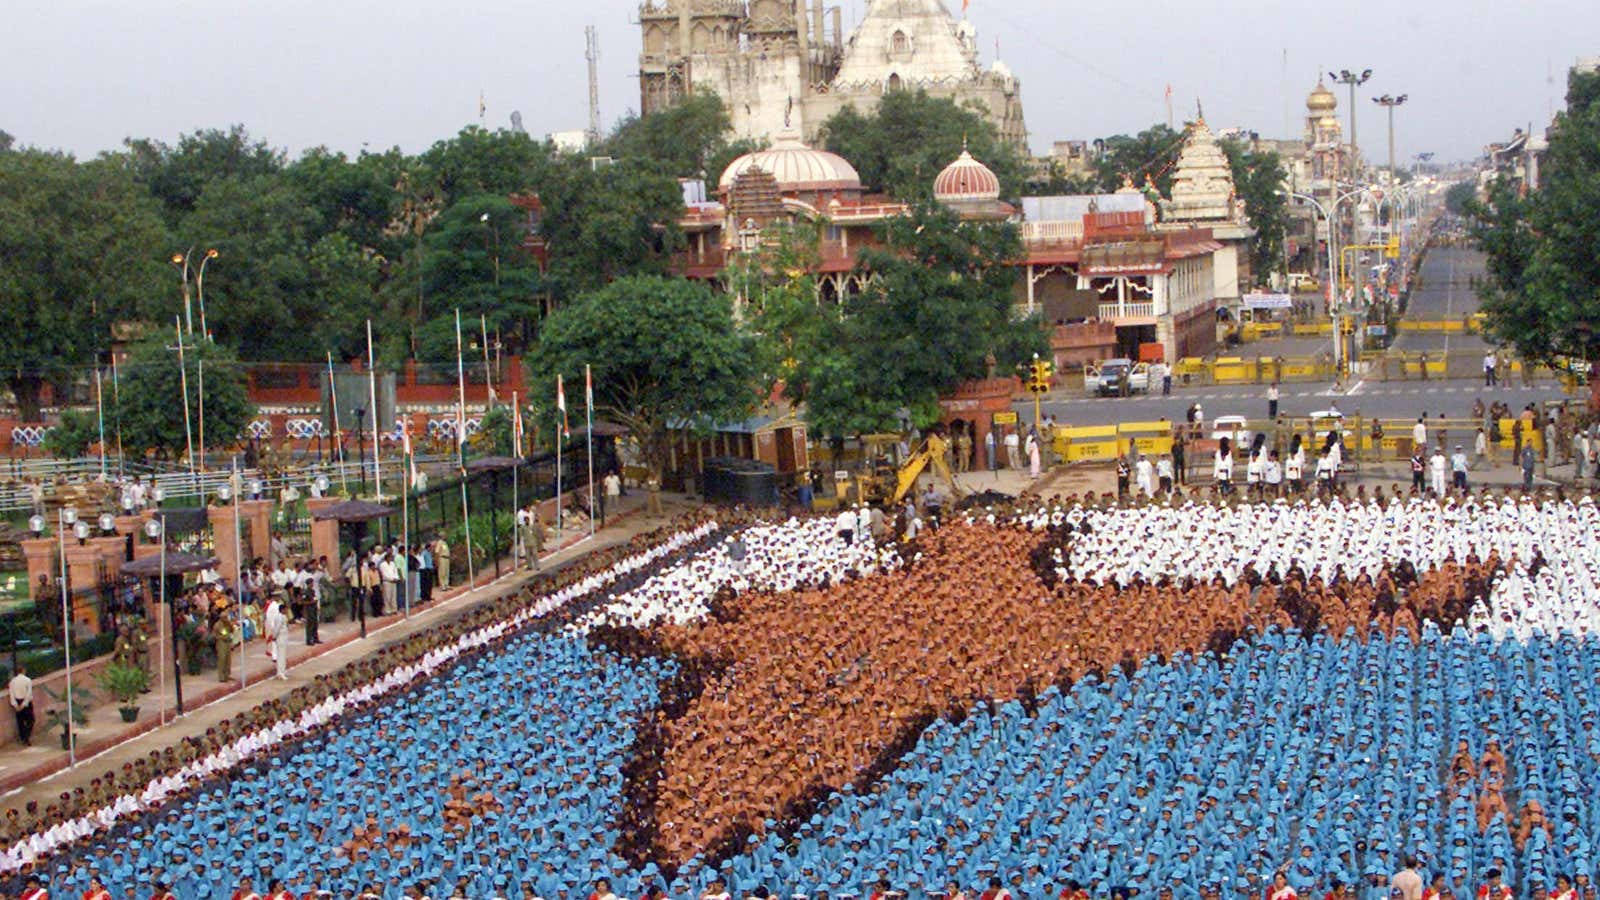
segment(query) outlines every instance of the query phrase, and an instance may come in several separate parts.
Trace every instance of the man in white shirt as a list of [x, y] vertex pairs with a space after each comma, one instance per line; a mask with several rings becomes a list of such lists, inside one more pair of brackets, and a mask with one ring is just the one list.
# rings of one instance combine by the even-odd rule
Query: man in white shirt
[[35, 722], [32, 681], [23, 671], [18, 670], [9, 683], [9, 695], [11, 707], [14, 713], [19, 740], [26, 746], [31, 745], [31, 736]]
[[1446, 491], [1446, 479], [1447, 461], [1442, 447], [1436, 447], [1429, 461], [1430, 469], [1431, 488], [1436, 497], [1444, 498]]
[[398, 567], [391, 553], [386, 553], [380, 561], [378, 567], [381, 582], [383, 614], [389, 615], [397, 612], [397, 593], [400, 576]]
[[1426, 448], [1427, 444], [1427, 429], [1424, 416], [1418, 418], [1416, 423], [1413, 427], [1412, 432], [1414, 446], [1420, 448]]
[[836, 531], [843, 544], [850, 546], [853, 542], [856, 519], [853, 509], [845, 508], [840, 511], [836, 518]]
[[1483, 362], [1483, 366], [1485, 382], [1485, 386], [1492, 387], [1496, 385], [1496, 366], [1497, 362], [1495, 353], [1491, 350], [1484, 355]]
[[264, 633], [269, 643], [276, 667], [276, 677], [281, 680], [286, 680], [288, 620], [284, 612], [281, 596], [275, 595], [267, 607], [264, 618]]
[[1467, 481], [1468, 459], [1464, 451], [1463, 446], [1458, 444], [1455, 448], [1454, 452], [1450, 459], [1452, 473], [1453, 485], [1456, 490], [1464, 492], [1468, 489]]
[[1004, 439], [1004, 445], [1007, 457], [1008, 467], [1012, 469], [1021, 469], [1020, 437], [1015, 429], [1011, 429], [1006, 432]]

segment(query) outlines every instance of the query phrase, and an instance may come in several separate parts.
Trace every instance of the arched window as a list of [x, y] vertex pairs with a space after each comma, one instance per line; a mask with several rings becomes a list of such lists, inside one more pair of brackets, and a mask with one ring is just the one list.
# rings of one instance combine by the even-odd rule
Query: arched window
[[888, 78], [886, 82], [886, 91], [890, 92], [899, 91], [902, 87], [902, 82], [900, 76], [896, 73], [892, 73]]
[[891, 53], [897, 56], [909, 54], [911, 50], [911, 41], [907, 34], [902, 30], [896, 30], [891, 37], [890, 47]]

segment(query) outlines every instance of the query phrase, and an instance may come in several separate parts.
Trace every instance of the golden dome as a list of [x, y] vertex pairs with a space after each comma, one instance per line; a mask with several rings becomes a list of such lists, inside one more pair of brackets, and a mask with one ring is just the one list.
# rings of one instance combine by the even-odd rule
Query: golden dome
[[1335, 117], [1331, 115], [1324, 115], [1318, 119], [1318, 125], [1325, 129], [1338, 131], [1341, 127], [1339, 120]]
[[1308, 96], [1306, 103], [1308, 111], [1314, 114], [1333, 112], [1337, 106], [1337, 97], [1319, 80], [1318, 84]]

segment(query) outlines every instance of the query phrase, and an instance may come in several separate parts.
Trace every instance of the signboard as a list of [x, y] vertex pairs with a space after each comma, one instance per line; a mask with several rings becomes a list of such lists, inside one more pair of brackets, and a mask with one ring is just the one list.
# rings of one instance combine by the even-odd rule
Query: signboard
[[1018, 414], [1014, 411], [1005, 411], [995, 412], [992, 417], [993, 424], [998, 425], [1016, 425], [1018, 421]]
[[1242, 299], [1244, 308], [1259, 310], [1288, 309], [1292, 308], [1292, 299], [1289, 293], [1246, 293]]
[[1366, 327], [1366, 332], [1369, 337], [1385, 337], [1387, 334], [1387, 327], [1383, 324], [1371, 324]]

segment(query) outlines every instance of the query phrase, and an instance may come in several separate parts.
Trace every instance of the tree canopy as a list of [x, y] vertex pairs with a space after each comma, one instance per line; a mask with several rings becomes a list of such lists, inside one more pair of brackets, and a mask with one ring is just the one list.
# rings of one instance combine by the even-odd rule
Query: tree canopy
[[25, 421], [38, 421], [42, 387], [49, 382], [65, 384], [83, 367], [91, 365], [108, 345], [111, 323], [130, 318], [164, 318], [177, 310], [178, 289], [159, 253], [167, 241], [157, 204], [142, 191], [127, 167], [112, 159], [78, 163], [69, 156], [31, 149], [0, 153], [0, 281], [0, 364]]
[[656, 276], [628, 276], [582, 296], [547, 318], [537, 350], [535, 370], [541, 374], [534, 389], [540, 397], [555, 397], [555, 376], [564, 376], [569, 410], [581, 409], [584, 365], [592, 366], [597, 416], [626, 426], [640, 442], [646, 464], [657, 474], [661, 473], [672, 428], [705, 431], [716, 424], [743, 420], [754, 407], [758, 396], [754, 349], [751, 338], [736, 324], [731, 297], [697, 282]]
[[[1473, 219], [1472, 231], [1488, 257], [1488, 280], [1479, 291], [1491, 333], [1529, 358], [1549, 361], [1565, 356], [1595, 365], [1600, 362], [1600, 255], [1593, 249], [1600, 244], [1600, 74], [1575, 72], [1569, 78], [1566, 110], [1558, 115], [1541, 168], [1540, 188], [1524, 195], [1514, 183], [1503, 179], [1492, 184], [1486, 200], [1466, 204]], [[1600, 389], [1591, 368], [1591, 390]]]
[[[786, 396], [806, 402], [808, 423], [819, 433], [842, 436], [895, 428], [904, 409], [919, 426], [938, 419], [938, 398], [970, 379], [984, 376], [991, 353], [1004, 373], [1049, 347], [1039, 320], [1015, 316], [1015, 266], [1007, 265], [1021, 250], [1014, 225], [963, 221], [945, 208], [927, 202], [882, 226], [882, 245], [860, 255], [857, 272], [869, 278], [865, 290], [836, 304], [820, 303], [800, 268], [774, 257], [764, 289], [750, 295], [763, 301], [752, 320], [768, 347], [766, 359], [780, 361]], [[798, 258], [806, 251], [802, 242], [785, 251]]]
[[[204, 435], [207, 447], [233, 445], [256, 411], [248, 399], [243, 371], [232, 351], [211, 341], [185, 342], [183, 373], [179, 366], [174, 332], [158, 330], [132, 349], [128, 363], [122, 368], [119, 403], [113, 404], [108, 397], [107, 431], [109, 436], [113, 420], [119, 420], [125, 453], [135, 456], [150, 455], [164, 459], [179, 459], [186, 453], [191, 432], [198, 452], [202, 426], [200, 411], [202, 404], [201, 383], [203, 378]], [[188, 426], [183, 411], [186, 402], [189, 408]], [[187, 392], [184, 388], [184, 374], [187, 378]]]
[[843, 157], [855, 167], [867, 192], [883, 192], [899, 200], [908, 201], [931, 198], [934, 180], [965, 148], [994, 172], [1000, 181], [1002, 197], [1015, 198], [1022, 194], [1028, 163], [1016, 147], [1001, 140], [992, 124], [976, 110], [919, 90], [887, 92], [870, 114], [863, 114], [850, 105], [833, 116], [821, 127], [825, 148]]
[[1271, 151], [1257, 152], [1236, 141], [1226, 139], [1221, 145], [1229, 161], [1237, 196], [1243, 203], [1246, 214], [1256, 234], [1247, 242], [1251, 271], [1258, 281], [1264, 281], [1268, 273], [1283, 269], [1285, 241], [1289, 219], [1287, 198], [1282, 192], [1287, 175], [1277, 154]]

